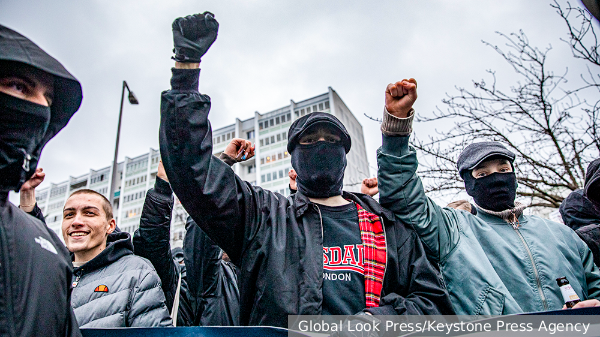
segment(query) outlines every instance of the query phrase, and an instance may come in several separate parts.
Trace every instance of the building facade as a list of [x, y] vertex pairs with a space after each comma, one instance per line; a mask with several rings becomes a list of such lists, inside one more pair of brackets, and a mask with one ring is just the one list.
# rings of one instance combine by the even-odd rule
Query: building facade
[[[243, 138], [249, 140], [256, 145], [254, 158], [234, 165], [233, 168], [238, 176], [254, 185], [288, 196], [290, 194], [288, 173], [291, 168], [290, 156], [287, 150], [288, 129], [295, 119], [316, 111], [320, 111], [333, 114], [344, 124], [352, 138], [352, 150], [348, 153], [344, 181], [344, 190], [358, 192], [363, 179], [370, 176], [362, 126], [336, 92], [330, 87], [328, 92], [297, 103], [291, 100], [289, 105], [264, 114], [256, 112], [254, 117], [243, 121], [238, 119], [232, 124], [213, 131], [213, 154], [221, 154], [233, 138]], [[154, 185], [160, 156], [159, 151], [151, 148], [148, 153], [134, 158], [126, 157], [124, 162], [118, 163], [117, 187], [113, 200], [115, 207], [114, 215], [119, 229], [132, 233], [137, 229], [147, 190]], [[46, 218], [47, 225], [61, 237], [62, 210], [67, 197], [76, 190], [86, 188], [94, 190], [106, 196], [110, 189], [112, 167], [108, 166], [99, 170], [92, 170], [88, 173], [36, 191], [36, 199]], [[171, 242], [173, 246], [181, 245], [185, 229], [185, 222], [187, 215], [180, 203], [176, 199], [171, 230]]]

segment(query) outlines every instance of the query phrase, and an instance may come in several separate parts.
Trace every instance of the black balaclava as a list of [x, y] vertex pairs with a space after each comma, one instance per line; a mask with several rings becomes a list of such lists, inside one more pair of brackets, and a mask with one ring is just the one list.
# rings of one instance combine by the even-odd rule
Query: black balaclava
[[584, 189], [584, 196], [593, 203], [596, 212], [600, 215], [600, 157], [590, 163], [587, 169], [586, 173], [586, 177]]
[[81, 105], [82, 97], [82, 91], [81, 86], [77, 79], [64, 68], [61, 63], [49, 55], [32, 41], [10, 28], [0, 25], [0, 68], [3, 76], [12, 76], [16, 67], [29, 66], [53, 76], [54, 94], [52, 105], [50, 108], [4, 94], [0, 95], [0, 199], [11, 190], [18, 191], [22, 185], [35, 171], [42, 149], [68, 122]]
[[319, 141], [315, 143], [307, 145], [297, 144], [293, 151], [291, 162], [293, 167], [297, 174], [296, 182], [298, 190], [309, 197], [318, 198], [325, 198], [342, 194], [344, 173], [347, 164], [346, 155], [344, 147], [341, 143], [332, 143], [324, 141]]
[[463, 177], [467, 193], [472, 196], [477, 205], [485, 209], [497, 212], [500, 212], [514, 207], [514, 203], [516, 196], [517, 183], [515, 172], [503, 173], [497, 172], [477, 179], [472, 176], [471, 172], [467, 172]]
[[[344, 173], [347, 163], [346, 154], [351, 150], [351, 138], [343, 124], [333, 115], [322, 112], [314, 112], [298, 119], [291, 125], [288, 134], [288, 143], [287, 148], [292, 157], [291, 164], [297, 174], [296, 180], [298, 191], [309, 197], [316, 198], [326, 198], [342, 194]], [[324, 128], [340, 136], [340, 142], [334, 143], [321, 141], [308, 145], [302, 145], [299, 141], [303, 135], [319, 128]]]
[[5, 192], [12, 190], [17, 190], [34, 174], [39, 158], [39, 148], [48, 128], [51, 116], [50, 108], [5, 94], [0, 92], [0, 138], [0, 191]]

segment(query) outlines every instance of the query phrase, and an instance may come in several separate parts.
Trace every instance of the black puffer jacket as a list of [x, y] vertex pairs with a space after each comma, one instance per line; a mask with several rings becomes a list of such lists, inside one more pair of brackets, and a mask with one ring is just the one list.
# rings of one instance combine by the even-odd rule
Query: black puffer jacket
[[[240, 179], [228, 165], [212, 156], [212, 134], [208, 118], [211, 98], [198, 92], [199, 70], [173, 69], [172, 90], [163, 92], [161, 106], [160, 146], [163, 163], [175, 193], [197, 224], [226, 252], [240, 269], [239, 283], [241, 299], [240, 325], [262, 325], [286, 327], [288, 315], [321, 315], [323, 298], [323, 242], [320, 216], [316, 207], [300, 192], [288, 197], [262, 189]], [[396, 220], [393, 215], [367, 195], [344, 193], [343, 197], [359, 204], [366, 210], [381, 217], [385, 228], [388, 254], [380, 307], [368, 310], [375, 314], [452, 314], [453, 310], [447, 293], [436, 270], [428, 261], [420, 241], [415, 232]]]

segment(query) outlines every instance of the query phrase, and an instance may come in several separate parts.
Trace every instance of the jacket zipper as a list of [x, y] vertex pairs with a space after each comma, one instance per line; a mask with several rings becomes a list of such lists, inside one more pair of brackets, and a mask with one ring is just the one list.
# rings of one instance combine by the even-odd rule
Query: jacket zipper
[[530, 259], [533, 269], [536, 280], [538, 291], [545, 311], [549, 311], [545, 296], [543, 292], [537, 268], [536, 268], [534, 260], [530, 250], [518, 228], [517, 221], [513, 222], [509, 222], [509, 223], [517, 234], [526, 250]]
[[73, 288], [77, 287], [78, 284], [81, 277], [81, 273], [80, 273], [75, 277], [77, 278], [73, 281], [72, 286]]

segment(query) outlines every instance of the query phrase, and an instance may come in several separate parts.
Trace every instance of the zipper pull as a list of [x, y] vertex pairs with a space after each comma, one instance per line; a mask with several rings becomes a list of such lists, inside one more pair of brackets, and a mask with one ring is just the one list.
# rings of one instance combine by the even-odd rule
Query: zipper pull
[[74, 289], [77, 286], [79, 281], [81, 277], [81, 274], [77, 275], [76, 279], [73, 281], [72, 286]]
[[24, 153], [25, 154], [23, 163], [22, 167], [25, 171], [29, 171], [30, 169], [30, 162], [31, 158], [32, 158], [30, 154]]
[[516, 230], [517, 229], [520, 227], [520, 224], [516, 215], [513, 210], [512, 214], [511, 212], [512, 217], [512, 221], [509, 222], [513, 228], [514, 229]]

